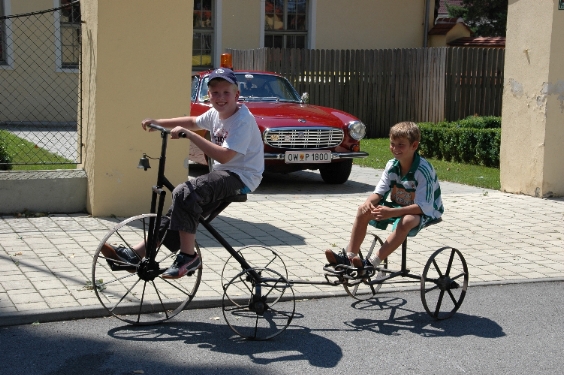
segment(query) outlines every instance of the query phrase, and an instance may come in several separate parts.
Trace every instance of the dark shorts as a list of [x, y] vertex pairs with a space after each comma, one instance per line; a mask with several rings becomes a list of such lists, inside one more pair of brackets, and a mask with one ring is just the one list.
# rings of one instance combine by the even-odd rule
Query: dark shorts
[[213, 171], [208, 174], [203, 175], [178, 185], [174, 190], [172, 194], [172, 204], [166, 215], [161, 219], [160, 228], [160, 236], [163, 244], [171, 251], [177, 251], [180, 247], [180, 243], [178, 231], [183, 231], [195, 234], [198, 226], [200, 217], [206, 217], [216, 208], [220, 205], [222, 199], [239, 194], [246, 187], [238, 176], [234, 173], [226, 171]]

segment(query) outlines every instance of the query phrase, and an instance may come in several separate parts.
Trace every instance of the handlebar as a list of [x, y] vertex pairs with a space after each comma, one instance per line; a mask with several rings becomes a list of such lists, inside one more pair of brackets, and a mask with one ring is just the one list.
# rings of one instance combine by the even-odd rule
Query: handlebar
[[[164, 133], [170, 134], [170, 130], [158, 125], [150, 123], [149, 125], [148, 123], [148, 127], [158, 130]], [[186, 138], [186, 133], [182, 132], [178, 135], [182, 138]]]

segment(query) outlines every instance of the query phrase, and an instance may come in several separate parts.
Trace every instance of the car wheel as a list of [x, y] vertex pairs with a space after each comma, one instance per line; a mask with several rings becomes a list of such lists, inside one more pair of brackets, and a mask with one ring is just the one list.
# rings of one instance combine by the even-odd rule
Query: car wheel
[[330, 184], [341, 184], [345, 183], [350, 175], [352, 168], [353, 161], [351, 159], [340, 162], [332, 163], [325, 166], [319, 168], [321, 176], [324, 182]]

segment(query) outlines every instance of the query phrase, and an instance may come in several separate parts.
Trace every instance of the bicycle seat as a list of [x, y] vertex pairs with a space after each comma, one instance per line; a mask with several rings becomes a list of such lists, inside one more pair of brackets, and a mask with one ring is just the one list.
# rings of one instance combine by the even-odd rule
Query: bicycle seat
[[212, 221], [216, 217], [228, 206], [232, 203], [237, 202], [243, 202], [247, 201], [247, 194], [240, 194], [227, 197], [211, 205], [205, 206], [202, 208], [203, 212], [201, 220], [202, 220], [208, 223]]
[[442, 223], [442, 218], [439, 218], [437, 219], [427, 223], [424, 227], [424, 228], [428, 227], [432, 225], [439, 224], [441, 221]]
[[247, 201], [247, 194], [239, 194], [237, 195], [231, 196], [223, 199], [224, 202], [234, 203], [235, 202], [243, 202]]

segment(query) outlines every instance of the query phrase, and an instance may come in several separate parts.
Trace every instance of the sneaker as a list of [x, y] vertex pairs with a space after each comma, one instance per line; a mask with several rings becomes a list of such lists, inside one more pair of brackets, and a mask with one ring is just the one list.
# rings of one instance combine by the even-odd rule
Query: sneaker
[[336, 253], [329, 249], [328, 248], [325, 252], [326, 257], [328, 261], [331, 265], [344, 265], [349, 266], [351, 265], [351, 261], [347, 256], [346, 251], [343, 249], [340, 253]]
[[[110, 267], [113, 271], [126, 270], [131, 273], [136, 272], [136, 267], [141, 261], [140, 257], [131, 249], [122, 245], [115, 246], [106, 243], [101, 247], [101, 252], [104, 256]], [[113, 260], [118, 262], [111, 261]]]
[[198, 254], [192, 256], [179, 252], [176, 257], [175, 261], [173, 263], [161, 276], [162, 278], [169, 279], [175, 279], [180, 278], [193, 271], [199, 268], [202, 264], [201, 259]]
[[366, 259], [360, 259], [360, 257], [356, 257], [352, 259], [352, 265], [356, 268], [360, 269], [364, 269], [365, 266], [369, 265], [371, 266], [370, 262]]
[[358, 269], [358, 277], [363, 279], [365, 281], [369, 279], [367, 277], [363, 278], [367, 273], [365, 269], [368, 268], [373, 268], [373, 265], [367, 260], [369, 259], [362, 259], [361, 261], [360, 257], [356, 257], [352, 259], [352, 263], [354, 267]]

